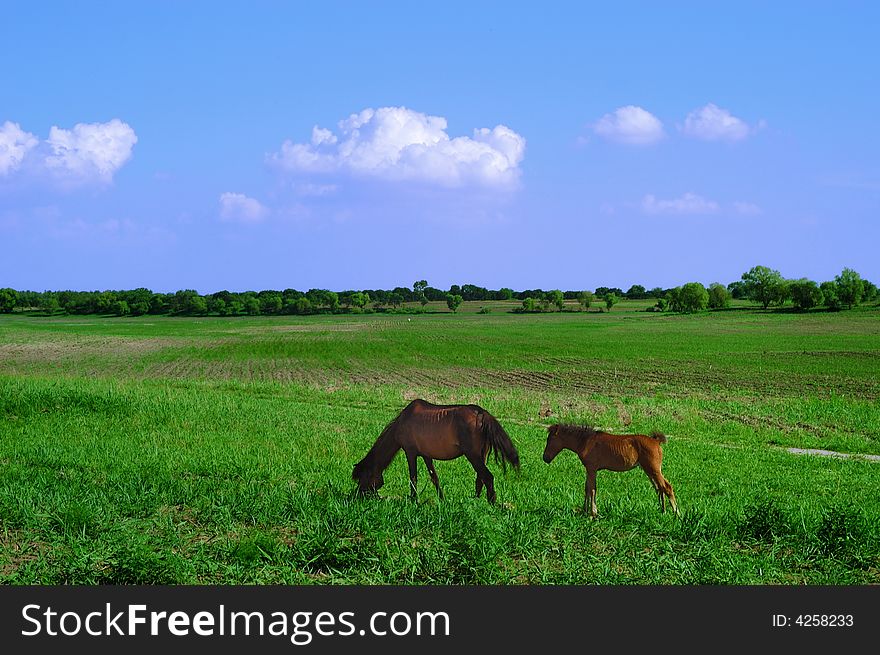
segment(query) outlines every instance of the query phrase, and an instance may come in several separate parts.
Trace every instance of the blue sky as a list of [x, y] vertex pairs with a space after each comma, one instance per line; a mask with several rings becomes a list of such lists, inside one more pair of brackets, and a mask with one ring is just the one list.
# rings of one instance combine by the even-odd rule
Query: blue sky
[[674, 286], [690, 281], [729, 283], [756, 263], [776, 268], [786, 276], [828, 280], [847, 266], [880, 283], [879, 45], [880, 8], [874, 3], [614, 3], [364, 3], [34, 2], [4, 3], [4, 36], [0, 43], [0, 286], [28, 289], [194, 288], [202, 292], [272, 288], [390, 288], [426, 278], [432, 286], [471, 283], [489, 287], [591, 289], [600, 286]]

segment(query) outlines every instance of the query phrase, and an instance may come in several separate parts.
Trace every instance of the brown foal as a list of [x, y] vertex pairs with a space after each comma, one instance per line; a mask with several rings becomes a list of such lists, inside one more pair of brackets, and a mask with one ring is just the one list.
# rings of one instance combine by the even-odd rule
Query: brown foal
[[667, 440], [666, 436], [658, 432], [648, 435], [615, 435], [580, 426], [557, 424], [548, 427], [548, 437], [543, 456], [544, 461], [549, 464], [563, 449], [570, 449], [579, 456], [586, 470], [584, 512], [589, 511], [593, 519], [597, 516], [596, 493], [596, 475], [599, 470], [624, 471], [640, 466], [648, 476], [658, 495], [661, 512], [665, 512], [665, 500], [668, 496], [673, 512], [679, 514], [672, 486], [661, 474], [662, 446]]

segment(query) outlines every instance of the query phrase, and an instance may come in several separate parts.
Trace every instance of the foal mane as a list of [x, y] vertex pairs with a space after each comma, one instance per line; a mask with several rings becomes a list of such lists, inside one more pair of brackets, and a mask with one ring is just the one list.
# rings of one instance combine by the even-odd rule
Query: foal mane
[[558, 424], [554, 426], [557, 430], [557, 432], [562, 432], [572, 434], [583, 439], [587, 439], [596, 435], [599, 431], [590, 426], [583, 426], [571, 424]]

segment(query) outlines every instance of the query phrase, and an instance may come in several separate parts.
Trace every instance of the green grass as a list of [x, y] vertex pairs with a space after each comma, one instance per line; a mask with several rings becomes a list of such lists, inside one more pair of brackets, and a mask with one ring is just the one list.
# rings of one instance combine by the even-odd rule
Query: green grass
[[[333, 316], [219, 319], [0, 316], [0, 580], [9, 584], [337, 583], [400, 584], [866, 584], [880, 581], [880, 462], [793, 455], [786, 448], [814, 448], [880, 456], [880, 311], [874, 307], [836, 314], [789, 314], [740, 309], [690, 317], [641, 312], [645, 304], [623, 302], [610, 312], [515, 315], [499, 312], [453, 314]], [[447, 500], [440, 503], [421, 465], [418, 503], [410, 502], [404, 458], [393, 461], [379, 499], [353, 498], [350, 469], [408, 400], [417, 396], [439, 402], [477, 402], [498, 417], [518, 446], [523, 464], [520, 475], [496, 472], [497, 507], [473, 497], [474, 472], [464, 459], [436, 463]], [[549, 467], [541, 461], [546, 425], [558, 421], [588, 423], [618, 432], [666, 431], [663, 468], [684, 510], [680, 517], [660, 514], [649, 482], [641, 471], [598, 474], [599, 521], [582, 515], [584, 468], [572, 453], [564, 453]]]

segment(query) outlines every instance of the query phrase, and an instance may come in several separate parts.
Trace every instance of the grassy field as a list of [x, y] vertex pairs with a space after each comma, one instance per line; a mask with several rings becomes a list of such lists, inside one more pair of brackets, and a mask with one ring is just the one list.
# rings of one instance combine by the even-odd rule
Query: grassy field
[[[258, 318], [125, 318], [0, 316], [0, 581], [10, 584], [51, 583], [524, 584], [880, 584], [880, 463], [864, 456], [880, 456], [880, 308], [802, 315], [743, 309], [689, 316], [644, 313], [645, 303], [622, 303], [609, 312], [510, 315], [499, 306], [478, 315], [479, 302], [462, 313]], [[351, 466], [366, 453], [384, 426], [415, 396], [438, 402], [481, 404], [501, 421], [519, 449], [523, 471], [502, 475], [495, 465], [498, 506], [472, 498], [474, 473], [465, 459], [436, 463], [447, 501], [439, 502], [421, 463], [418, 503], [409, 502], [405, 459], [399, 455], [386, 473], [380, 499], [352, 498]], [[584, 469], [573, 453], [565, 452], [549, 467], [541, 461], [547, 425], [560, 421], [586, 423], [612, 431], [667, 433], [663, 471], [674, 486], [683, 515], [660, 514], [649, 482], [641, 471], [598, 474], [598, 521], [582, 515]], [[794, 454], [788, 448], [821, 449], [860, 456], [847, 459]]]

